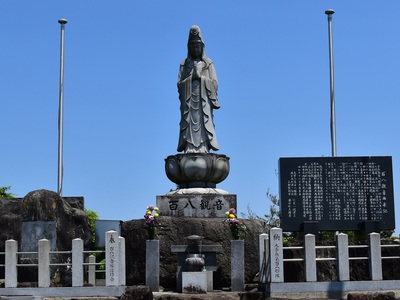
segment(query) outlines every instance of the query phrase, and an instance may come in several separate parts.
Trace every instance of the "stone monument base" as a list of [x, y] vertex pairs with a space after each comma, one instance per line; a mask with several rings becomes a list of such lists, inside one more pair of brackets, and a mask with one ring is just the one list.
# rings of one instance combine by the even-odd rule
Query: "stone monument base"
[[201, 271], [197, 272], [182, 272], [182, 292], [185, 293], [207, 293], [207, 291], [212, 291], [213, 289], [213, 279], [212, 271]]
[[224, 218], [226, 217], [225, 213], [231, 208], [237, 209], [237, 196], [233, 194], [202, 193], [188, 193], [188, 189], [184, 189], [186, 192], [165, 195], [156, 197], [156, 204], [159, 209], [162, 216], [179, 217], [197, 217], [201, 218], [208, 217]]

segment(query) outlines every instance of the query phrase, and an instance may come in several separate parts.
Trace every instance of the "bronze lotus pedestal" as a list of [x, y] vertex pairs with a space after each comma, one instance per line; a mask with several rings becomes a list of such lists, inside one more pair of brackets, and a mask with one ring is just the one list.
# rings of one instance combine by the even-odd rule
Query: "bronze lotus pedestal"
[[165, 169], [167, 177], [173, 182], [177, 184], [178, 189], [189, 188], [216, 188], [216, 185], [226, 179], [230, 171], [229, 159], [226, 155], [210, 153], [186, 153], [184, 154], [179, 154], [168, 156], [165, 160]]
[[165, 169], [167, 177], [176, 184], [176, 189], [169, 192], [164, 196], [157, 196], [157, 205], [164, 216], [187, 217], [219, 217], [224, 218], [226, 211], [237, 206], [236, 195], [229, 194], [227, 191], [217, 188], [217, 185], [227, 178], [230, 170], [229, 159], [226, 155], [211, 153], [187, 153], [168, 156], [165, 160]]

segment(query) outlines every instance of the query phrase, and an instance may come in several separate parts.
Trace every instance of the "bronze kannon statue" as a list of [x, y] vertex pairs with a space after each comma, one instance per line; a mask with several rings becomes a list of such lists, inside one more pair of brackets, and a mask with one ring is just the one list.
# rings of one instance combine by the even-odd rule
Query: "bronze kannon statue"
[[188, 47], [188, 53], [187, 57], [180, 65], [178, 80], [178, 90], [179, 94], [181, 115], [179, 141], [177, 150], [187, 153], [209, 153], [210, 149], [219, 151], [219, 147], [214, 127], [213, 110], [220, 108], [217, 97], [218, 82], [214, 65], [211, 59], [206, 56], [205, 51], [205, 46], [199, 26], [193, 25], [190, 29], [187, 47]]

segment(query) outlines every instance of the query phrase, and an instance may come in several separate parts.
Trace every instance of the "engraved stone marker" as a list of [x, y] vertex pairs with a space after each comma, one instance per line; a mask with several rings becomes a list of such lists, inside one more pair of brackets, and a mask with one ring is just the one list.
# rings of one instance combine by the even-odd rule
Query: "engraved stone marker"
[[283, 158], [279, 159], [281, 215], [282, 229], [288, 231], [302, 231], [303, 227], [310, 223], [322, 230], [359, 230], [365, 228], [369, 222], [375, 223], [378, 229], [395, 229], [394, 208], [393, 177], [392, 172], [392, 157], [319, 157], [317, 158]]
[[38, 241], [42, 239], [46, 239], [50, 241], [50, 251], [56, 251], [56, 237], [57, 239], [56, 230], [56, 221], [33, 221], [31, 222], [22, 222], [21, 247], [22, 252], [38, 252]]

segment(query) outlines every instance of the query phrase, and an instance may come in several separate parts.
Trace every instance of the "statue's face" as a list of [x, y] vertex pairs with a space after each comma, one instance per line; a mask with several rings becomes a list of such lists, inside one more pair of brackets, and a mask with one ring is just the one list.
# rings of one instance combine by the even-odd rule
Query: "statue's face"
[[200, 42], [194, 42], [189, 44], [189, 51], [192, 58], [201, 58], [202, 54], [202, 43]]

